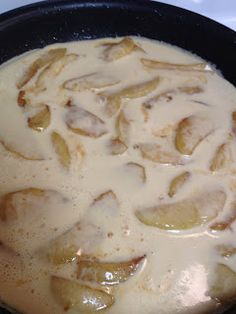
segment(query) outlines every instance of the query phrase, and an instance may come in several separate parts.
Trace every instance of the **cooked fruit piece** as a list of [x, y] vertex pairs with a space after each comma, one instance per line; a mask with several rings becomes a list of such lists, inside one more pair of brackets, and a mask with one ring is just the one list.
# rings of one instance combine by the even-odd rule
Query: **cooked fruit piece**
[[236, 273], [231, 269], [227, 266], [223, 264], [217, 264], [215, 269], [214, 272], [214, 276], [210, 286], [210, 289], [208, 293], [209, 296], [219, 302], [219, 301], [223, 303], [230, 303], [235, 301], [236, 299]]
[[209, 119], [192, 115], [180, 121], [177, 127], [175, 141], [175, 145], [177, 150], [181, 153], [185, 155], [191, 155], [198, 144], [206, 138], [213, 130], [213, 125], [211, 121], [209, 121]]
[[68, 169], [70, 165], [71, 161], [70, 151], [66, 142], [61, 136], [59, 133], [55, 132], [54, 131], [51, 135], [51, 139], [55, 150], [59, 160], [62, 165], [63, 166]]
[[116, 128], [119, 140], [125, 143], [127, 142], [129, 137], [130, 123], [126, 117], [123, 111], [120, 111], [120, 112], [117, 118], [116, 123]]
[[0, 142], [6, 151], [10, 152], [11, 153], [16, 157], [18, 158], [22, 158], [26, 160], [35, 161], [39, 161], [43, 160], [43, 157], [34, 155], [27, 155], [24, 153], [18, 151], [13, 147], [9, 144], [5, 143], [5, 141], [1, 140], [0, 141]]
[[225, 143], [221, 145], [220, 145], [216, 151], [211, 163], [210, 168], [211, 171], [215, 171], [220, 170], [224, 168], [229, 167], [232, 162], [233, 161], [231, 148], [229, 143]]
[[110, 191], [107, 191], [101, 194], [97, 197], [94, 200], [94, 204], [96, 204], [101, 201], [106, 201], [106, 202], [111, 200], [117, 203], [118, 203], [118, 200], [116, 195], [112, 190], [108, 190]]
[[201, 93], [205, 90], [200, 86], [182, 86], [184, 87], [180, 87], [179, 86], [178, 91], [184, 94], [191, 95]]
[[218, 245], [220, 246], [217, 246], [217, 250], [223, 258], [224, 257], [228, 258], [236, 254], [236, 248], [231, 246], [222, 245]]
[[112, 116], [119, 111], [122, 102], [120, 97], [115, 94], [114, 95], [106, 96], [105, 95], [106, 103], [106, 113], [110, 116]]
[[74, 61], [78, 58], [78, 55], [74, 54], [69, 54], [64, 56], [59, 59], [52, 62], [44, 69], [42, 71], [39, 75], [36, 81], [35, 86], [36, 90], [42, 91], [43, 90], [47, 88], [47, 81], [49, 81], [53, 79], [54, 77], [58, 76], [65, 66]]
[[97, 289], [93, 289], [87, 286], [78, 283], [74, 281], [63, 278], [62, 277], [52, 276], [51, 279], [51, 288], [54, 296], [63, 307], [65, 311], [73, 309], [82, 313], [91, 313], [106, 309], [112, 306], [114, 302], [113, 296], [103, 291]]
[[77, 254], [78, 248], [72, 245], [67, 247], [60, 247], [58, 244], [58, 246], [55, 244], [50, 252], [49, 251], [48, 258], [51, 263], [55, 265], [59, 265], [69, 263], [75, 260], [76, 260], [77, 256], [78, 256]]
[[66, 53], [67, 49], [65, 48], [55, 48], [57, 49], [52, 49], [45, 52], [42, 56], [37, 59], [30, 65], [21, 78], [18, 82], [17, 85], [18, 89], [20, 89], [25, 85], [35, 76], [38, 71], [46, 65], [57, 60], [58, 60], [63, 57]]
[[162, 164], [182, 165], [184, 162], [181, 155], [178, 152], [164, 149], [159, 145], [154, 143], [144, 143], [139, 145], [140, 150], [143, 158]]
[[208, 222], [214, 219], [223, 208], [226, 200], [226, 193], [219, 189], [215, 189], [200, 194], [191, 198], [174, 203], [163, 204], [149, 208], [137, 211], [136, 216], [141, 222], [147, 225], [155, 227], [166, 230], [182, 230], [189, 229], [206, 224]]
[[145, 167], [137, 163], [133, 162], [128, 162], [127, 164], [126, 162], [126, 167], [131, 170], [135, 172], [135, 173], [138, 177], [138, 179], [139, 177], [144, 184], [146, 181], [146, 172]]
[[115, 139], [110, 140], [108, 146], [109, 150], [111, 154], [116, 155], [123, 154], [128, 148], [125, 143], [120, 140], [119, 138], [115, 138]]
[[120, 41], [121, 42], [113, 43], [107, 43], [102, 45], [106, 47], [103, 53], [103, 59], [106, 61], [113, 61], [119, 59], [128, 55], [134, 51], [135, 50], [143, 50], [137, 45], [136, 45], [132, 38], [126, 37], [125, 38]]
[[3, 221], [8, 221], [12, 220], [17, 219], [19, 215], [24, 215], [24, 212], [28, 209], [26, 208], [31, 208], [37, 200], [45, 200], [45, 202], [50, 197], [51, 193], [57, 193], [53, 191], [44, 190], [36, 188], [27, 188], [27, 189], [11, 192], [1, 196], [0, 201], [0, 219]]
[[49, 126], [51, 119], [51, 113], [49, 107], [50, 106], [44, 105], [42, 110], [40, 110], [37, 114], [30, 118], [28, 118], [28, 126], [33, 129], [39, 132], [43, 131]]
[[232, 129], [234, 134], [236, 135], [236, 112], [235, 110], [232, 114]]
[[25, 90], [20, 90], [18, 94], [17, 101], [17, 102], [20, 107], [24, 107], [27, 103], [26, 99], [25, 98], [26, 93]]
[[210, 226], [211, 229], [215, 231], [223, 231], [231, 228], [231, 226], [234, 222], [236, 219], [236, 202], [232, 202], [231, 204], [230, 213], [228, 216], [220, 221], [214, 223], [214, 224]]
[[91, 137], [97, 138], [107, 133], [106, 125], [105, 125], [104, 121], [92, 113], [80, 107], [75, 106], [71, 106], [68, 110], [68, 111], [65, 118], [66, 123], [69, 129], [75, 133], [86, 136]]
[[176, 64], [165, 62], [160, 62], [162, 61], [148, 59], [142, 58], [141, 61], [142, 64], [146, 67], [153, 69], [173, 70], [184, 71], [188, 71], [207, 72], [212, 72], [212, 68], [210, 66], [205, 63], [201, 63], [185, 64]]
[[92, 73], [90, 74], [84, 75], [79, 77], [68, 80], [63, 84], [63, 88], [67, 89], [68, 90], [81, 92], [82, 91], [90, 89], [99, 89], [111, 86], [119, 83], [119, 81], [113, 77], [99, 73]]
[[95, 282], [102, 285], [115, 285], [127, 281], [130, 277], [134, 275], [145, 256], [140, 257], [136, 258], [129, 261], [117, 263], [104, 263], [93, 261], [86, 260], [82, 260], [78, 261], [77, 276], [78, 279], [91, 282]]
[[168, 195], [171, 197], [173, 197], [186, 182], [190, 177], [191, 176], [190, 172], [183, 172], [183, 173], [174, 178], [171, 182], [169, 189]]

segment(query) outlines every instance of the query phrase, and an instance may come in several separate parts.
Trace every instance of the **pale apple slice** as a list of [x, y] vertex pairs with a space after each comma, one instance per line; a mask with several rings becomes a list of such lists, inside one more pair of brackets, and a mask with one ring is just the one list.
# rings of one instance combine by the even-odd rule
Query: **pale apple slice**
[[125, 165], [127, 169], [128, 167], [128, 170], [130, 170], [135, 173], [137, 177], [141, 180], [141, 182], [145, 183], [147, 178], [146, 176], [146, 172], [145, 167], [137, 163], [133, 162], [129, 162]]
[[140, 221], [146, 225], [156, 227], [160, 229], [169, 230], [185, 230], [204, 225], [214, 219], [219, 213], [223, 209], [226, 199], [226, 193], [219, 189], [215, 189], [200, 193], [200, 194], [191, 198], [180, 201], [175, 203], [161, 204], [153, 207], [140, 210], [136, 211], [136, 216]]
[[109, 263], [105, 262], [105, 263], [95, 261], [83, 260], [79, 260], [77, 264], [77, 278], [84, 281], [93, 282], [97, 283], [101, 285], [116, 285], [126, 281], [135, 274], [141, 263], [146, 256], [142, 256], [125, 262]]
[[168, 195], [171, 197], [172, 197], [180, 190], [190, 177], [191, 176], [190, 172], [187, 171], [182, 173], [173, 179], [170, 184], [169, 189]]
[[19, 218], [20, 217], [25, 215], [27, 211], [29, 211], [39, 202], [47, 202], [51, 198], [55, 196], [60, 196], [55, 191], [39, 189], [37, 188], [28, 188], [22, 190], [11, 192], [1, 196], [0, 201], [0, 219], [3, 221], [11, 221]]
[[179, 87], [178, 90], [181, 93], [188, 95], [192, 95], [202, 93], [204, 92], [204, 89], [200, 86], [181, 86], [183, 87]]
[[80, 284], [77, 282], [71, 280], [56, 276], [51, 276], [51, 286], [52, 292], [57, 301], [63, 306], [64, 311], [69, 311], [67, 310], [73, 309], [81, 313], [92, 313], [107, 309], [113, 305], [114, 301], [114, 297], [111, 295], [101, 290], [91, 288], [85, 285]]
[[67, 49], [65, 48], [57, 48], [55, 49], [51, 49], [45, 52], [28, 67], [23, 75], [20, 79], [17, 84], [18, 89], [20, 89], [25, 85], [36, 75], [39, 70], [48, 64], [57, 60], [58, 60], [63, 57], [66, 53]]
[[118, 138], [114, 138], [116, 139], [111, 139], [108, 144], [108, 148], [110, 153], [113, 155], [120, 155], [124, 153], [128, 148], [127, 145]]
[[68, 80], [63, 83], [63, 88], [68, 90], [73, 91], [81, 92], [87, 90], [96, 90], [112, 86], [119, 83], [120, 81], [111, 76], [106, 75], [101, 73], [92, 73], [85, 75]]
[[195, 116], [197, 115], [192, 115], [188, 117], [181, 120], [178, 124], [176, 132], [175, 143], [176, 149], [181, 153], [185, 155], [191, 155], [199, 143], [205, 139], [213, 130], [213, 123], [208, 119], [203, 117]]
[[42, 156], [31, 154], [27, 154], [16, 150], [16, 148], [2, 140], [0, 140], [1, 145], [5, 148], [4, 149], [13, 155], [18, 158], [20, 158], [31, 161], [42, 161], [44, 158]]
[[58, 157], [58, 159], [62, 166], [66, 168], [67, 169], [69, 169], [71, 162], [71, 157], [70, 153], [69, 148], [64, 138], [58, 133], [54, 131], [51, 135], [51, 140], [56, 153]]
[[215, 268], [214, 270], [214, 274], [212, 274], [213, 278], [210, 282], [210, 288], [208, 292], [208, 295], [213, 299], [219, 302], [226, 303], [230, 303], [235, 301], [236, 299], [236, 273], [226, 265], [218, 263]]
[[119, 140], [127, 144], [127, 142], [129, 138], [130, 126], [130, 122], [126, 117], [123, 110], [121, 110], [116, 120], [116, 129], [118, 136]]
[[214, 156], [211, 162], [210, 166], [210, 170], [212, 171], [216, 171], [229, 167], [232, 163], [233, 162], [232, 151], [229, 143], [226, 143], [222, 144], [218, 147]]
[[100, 203], [100, 201], [102, 205], [103, 202], [115, 202], [117, 206], [119, 204], [118, 199], [116, 195], [112, 190], [109, 190], [101, 194], [94, 199], [93, 204], [97, 204], [96, 205]]
[[213, 71], [211, 67], [208, 64], [204, 63], [181, 64], [177, 64], [165, 62], [143, 58], [142, 57], [141, 62], [145, 67], [153, 69], [168, 70], [188, 71], [197, 72], [211, 72]]
[[184, 161], [182, 157], [179, 153], [174, 150], [168, 150], [163, 148], [159, 145], [154, 143], [143, 143], [139, 145], [142, 157], [151, 161], [162, 164], [180, 165], [184, 164]]
[[64, 68], [65, 67], [69, 64], [78, 59], [78, 55], [76, 54], [67, 54], [69, 55], [65, 55], [57, 60], [56, 60], [52, 62], [44, 69], [42, 71], [37, 78], [36, 82], [35, 83], [35, 90], [38, 91], [42, 91], [46, 89], [48, 84], [46, 83], [48, 82], [60, 74]]
[[66, 123], [69, 129], [75, 133], [85, 136], [96, 138], [100, 137], [106, 133], [107, 133], [107, 129], [104, 121], [97, 116], [90, 112], [80, 107], [75, 106], [71, 106], [68, 110], [68, 111], [65, 118]]
[[234, 256], [236, 253], [236, 248], [230, 245], [218, 245], [217, 248], [217, 250], [222, 257], [229, 258], [232, 256]]
[[121, 42], [113, 43], [106, 43], [102, 45], [105, 46], [105, 50], [103, 52], [103, 58], [104, 60], [109, 62], [117, 60], [126, 56], [133, 52], [133, 51], [138, 50], [143, 51], [133, 40], [133, 39], [129, 37], [125, 37], [125, 38], [120, 41]]
[[118, 97], [120, 96], [115, 94], [113, 95], [105, 96], [106, 104], [105, 110], [108, 115], [111, 116], [112, 116], [118, 112], [121, 106], [122, 102], [121, 97]]
[[51, 114], [50, 109], [48, 105], [43, 105], [43, 109], [41, 110], [36, 114], [32, 117], [28, 118], [28, 126], [36, 131], [41, 132], [45, 130], [50, 124], [51, 118]]
[[231, 203], [230, 212], [225, 218], [219, 221], [216, 221], [215, 223], [210, 226], [210, 229], [214, 231], [224, 231], [230, 229], [232, 224], [235, 222], [236, 218], [236, 203], [235, 201]]

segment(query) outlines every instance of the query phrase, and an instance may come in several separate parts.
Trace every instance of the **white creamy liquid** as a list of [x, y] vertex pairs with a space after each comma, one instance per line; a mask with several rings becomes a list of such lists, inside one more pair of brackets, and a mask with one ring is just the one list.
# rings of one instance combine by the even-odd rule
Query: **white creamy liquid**
[[[146, 256], [133, 276], [108, 290], [114, 297], [115, 303], [105, 311], [110, 314], [190, 314], [211, 313], [218, 306], [207, 294], [216, 263], [223, 263], [236, 272], [236, 255], [229, 258], [221, 257], [216, 247], [222, 244], [236, 246], [236, 229], [234, 223], [224, 231], [212, 231], [209, 226], [224, 219], [230, 211], [231, 202], [235, 200], [236, 181], [235, 177], [236, 163], [235, 135], [232, 131], [232, 113], [236, 108], [236, 89], [214, 70], [206, 72], [159, 69], [151, 69], [142, 65], [139, 59], [144, 58], [179, 64], [202, 63], [201, 59], [176, 47], [142, 38], [132, 38], [141, 48], [115, 61], [104, 61], [103, 54], [106, 47], [100, 43], [118, 42], [122, 39], [105, 39], [59, 44], [25, 54], [1, 66], [0, 71], [0, 141], [24, 155], [39, 156], [41, 160], [26, 160], [10, 152], [0, 144], [0, 183], [1, 195], [29, 188], [50, 190], [53, 196], [42, 203], [33, 200], [29, 209], [15, 200], [15, 206], [19, 214], [16, 218], [0, 221], [0, 299], [19, 312], [29, 314], [65, 314], [63, 307], [53, 295], [50, 284], [52, 274], [80, 282], [76, 277], [76, 261], [56, 266], [49, 261], [46, 254], [52, 240], [62, 235], [80, 221], [82, 231], [71, 236], [71, 241], [78, 246], [78, 253], [94, 257], [101, 262], [114, 262], [127, 261], [140, 256]], [[164, 230], [143, 224], [135, 215], [136, 211], [161, 204], [174, 203], [210, 189], [217, 186], [226, 192], [227, 198], [224, 208], [214, 220], [201, 226], [180, 231]], [[46, 89], [30, 95], [31, 104], [48, 104], [51, 114], [51, 123], [42, 133], [27, 127], [27, 113], [17, 103], [19, 89], [15, 86], [30, 64], [46, 51], [65, 46], [68, 54], [78, 54], [77, 58], [65, 66], [59, 74], [46, 80]], [[193, 115], [210, 119], [214, 130], [197, 145], [192, 155], [186, 158], [183, 165], [160, 164], [142, 157], [139, 147], [142, 143], [163, 143], [175, 151], [174, 140], [177, 125], [182, 119]], [[118, 113], [110, 117], [107, 113], [104, 95], [113, 94], [127, 87], [146, 82], [160, 76], [159, 85], [146, 96], [130, 99], [123, 97], [121, 107], [130, 125], [127, 143], [128, 148], [123, 154], [111, 155], [108, 145], [110, 140], [117, 137], [115, 123]], [[66, 115], [70, 109], [66, 104], [69, 100], [74, 105], [93, 113], [105, 122], [106, 133], [97, 138], [74, 133], [66, 126]], [[118, 82], [113, 85], [81, 91], [70, 91], [61, 87], [66, 80], [97, 72], [100, 80]], [[230, 143], [234, 162], [224, 169], [213, 172], [208, 169], [218, 146], [226, 142]], [[204, 91], [195, 94], [173, 93], [168, 102], [164, 97], [155, 102], [147, 110], [149, 117], [145, 123], [142, 104], [158, 94], [188, 86], [199, 86]], [[52, 131], [59, 133], [67, 143], [71, 157], [69, 169], [62, 166], [51, 141]], [[118, 208], [92, 207], [93, 199], [111, 189], [118, 199]], [[167, 194], [171, 180], [185, 171], [190, 171], [191, 177], [171, 199]], [[142, 182], [136, 172], [126, 167], [127, 162], [135, 162], [145, 167], [146, 181]], [[41, 70], [21, 89], [28, 91], [34, 84]], [[72, 308], [67, 313], [78, 313]]]

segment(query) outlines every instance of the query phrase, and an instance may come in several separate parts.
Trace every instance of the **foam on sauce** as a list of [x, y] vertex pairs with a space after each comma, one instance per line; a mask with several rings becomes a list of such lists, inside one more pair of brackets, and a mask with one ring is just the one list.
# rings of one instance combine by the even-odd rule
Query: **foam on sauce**
[[[53, 45], [16, 58], [1, 66], [0, 73], [0, 154], [1, 158], [0, 177], [1, 196], [0, 211], [0, 300], [23, 313], [34, 314], [58, 314], [66, 312], [53, 293], [50, 280], [52, 275], [60, 276], [104, 291], [114, 296], [115, 302], [105, 312], [115, 314], [127, 313], [134, 314], [212, 313], [224, 300], [224, 292], [221, 300], [213, 299], [210, 292], [217, 264], [223, 264], [236, 271], [234, 255], [222, 257], [219, 247], [223, 245], [235, 248], [234, 208], [236, 184], [235, 176], [236, 166], [235, 135], [233, 131], [232, 113], [236, 107], [236, 89], [211, 67], [212, 71], [175, 69], [148, 67], [140, 62], [141, 58], [157, 60], [174, 64], [194, 64], [205, 62], [196, 56], [175, 47], [142, 38], [133, 38], [138, 47], [116, 60], [111, 59], [108, 48], [113, 47], [102, 43], [118, 43], [121, 38], [84, 41]], [[63, 262], [60, 256], [53, 256], [57, 249], [65, 247], [74, 250], [80, 258], [84, 256], [103, 262], [117, 263], [145, 256], [134, 274], [120, 284], [106, 287], [76, 278], [77, 259], [73, 256]], [[211, 193], [214, 189], [225, 194], [225, 200], [212, 219], [206, 220], [213, 207], [207, 208], [207, 201], [201, 200], [199, 206], [205, 210], [201, 218], [205, 221], [183, 230], [174, 227], [176, 220], [171, 218], [172, 213], [151, 219], [164, 220], [164, 228], [155, 227], [137, 218], [137, 213], [162, 205], [189, 200], [188, 207], [198, 206], [196, 200]], [[31, 63], [48, 50], [67, 47], [66, 55], [71, 58], [63, 68], [58, 64], [48, 71], [37, 88], [37, 79], [48, 63], [23, 87], [27, 104], [19, 107], [17, 100], [19, 89], [15, 86]], [[192, 129], [185, 132], [187, 140], [193, 136], [196, 143], [192, 154], [184, 154], [176, 149], [176, 134], [179, 130], [181, 119], [197, 116], [197, 132]], [[47, 104], [51, 115], [49, 126], [41, 132], [29, 127], [27, 119], [39, 112]], [[184, 172], [190, 172], [189, 178], [177, 188], [173, 197], [168, 196], [169, 187], [173, 179]], [[222, 155], [210, 170], [215, 153], [224, 142], [229, 146], [228, 158]], [[122, 153], [114, 155], [111, 150], [111, 140], [118, 137], [124, 145]], [[233, 217], [225, 230], [212, 230], [211, 225], [224, 221], [229, 217]], [[137, 97], [142, 87], [138, 86], [134, 92], [127, 87], [153, 82], [148, 91]], [[57, 132], [64, 141], [64, 149], [52, 143], [52, 132]], [[107, 112], [108, 103], [117, 100], [121, 107], [112, 115]], [[102, 193], [110, 190], [114, 193], [97, 199]], [[199, 221], [195, 210], [190, 220]], [[67, 313], [83, 313], [72, 308]], [[79, 114], [77, 107], [92, 113], [92, 117], [80, 109]], [[74, 78], [81, 78], [76, 82], [65, 83]], [[181, 210], [175, 213], [181, 221]], [[124, 117], [118, 120], [120, 109]], [[218, 202], [218, 195], [213, 195], [214, 201]], [[79, 120], [71, 122], [76, 114]], [[155, 148], [150, 157], [150, 147]], [[198, 135], [202, 133], [202, 139], [198, 141]], [[56, 154], [63, 150], [62, 156]], [[163, 151], [168, 153], [161, 157]], [[170, 229], [169, 220], [173, 225]], [[200, 124], [206, 118], [206, 123]]]

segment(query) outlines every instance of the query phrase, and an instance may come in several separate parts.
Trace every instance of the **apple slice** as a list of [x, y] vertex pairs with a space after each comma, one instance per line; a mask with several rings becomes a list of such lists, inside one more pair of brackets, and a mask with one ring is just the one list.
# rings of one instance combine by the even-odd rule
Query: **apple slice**
[[213, 71], [211, 67], [208, 64], [204, 63], [183, 64], [177, 64], [165, 62], [161, 62], [161, 61], [143, 58], [142, 57], [141, 62], [145, 67], [153, 69], [172, 70], [184, 71], [201, 72], [211, 72]]
[[103, 52], [103, 58], [104, 60], [109, 62], [117, 60], [126, 56], [132, 53], [133, 51], [138, 50], [143, 51], [133, 40], [133, 39], [129, 37], [125, 37], [125, 38], [120, 41], [121, 42], [113, 43], [106, 43], [102, 45], [105, 46], [105, 50]]
[[135, 274], [141, 263], [146, 256], [142, 256], [129, 261], [114, 263], [103, 263], [95, 261], [83, 260], [79, 260], [77, 266], [77, 278], [84, 281], [93, 282], [97, 283], [101, 285], [116, 285], [126, 281]]
[[181, 153], [185, 155], [191, 155], [198, 144], [206, 138], [213, 130], [213, 126], [212, 122], [208, 119], [203, 117], [199, 117], [195, 115], [192, 115], [186, 118], [185, 118], [179, 122], [177, 127], [175, 141], [175, 145], [177, 150]]
[[129, 136], [130, 127], [130, 123], [128, 119], [126, 117], [123, 110], [121, 110], [116, 120], [116, 129], [118, 136], [119, 140], [125, 143], [127, 143]]
[[52, 80], [61, 73], [65, 66], [78, 59], [78, 55], [76, 54], [67, 54], [69, 55], [65, 55], [58, 59], [52, 62], [44, 69], [42, 71], [37, 78], [36, 82], [35, 83], [35, 90], [38, 91], [42, 91], [46, 89], [47, 87], [47, 80], [49, 84], [51, 79]]
[[181, 165], [185, 162], [184, 161], [179, 153], [173, 150], [168, 150], [163, 148], [159, 145], [154, 143], [144, 143], [139, 145], [140, 150], [143, 158], [150, 160], [154, 162], [162, 164]]
[[56, 276], [51, 276], [51, 286], [52, 292], [54, 296], [63, 307], [65, 312], [66, 311], [73, 309], [81, 313], [92, 313], [109, 308], [113, 305], [114, 301], [114, 297], [111, 295], [101, 290], [91, 288], [85, 285], [83, 285], [71, 280]]
[[208, 292], [208, 294], [210, 297], [218, 302], [227, 303], [235, 302], [236, 298], [236, 273], [226, 265], [218, 263], [215, 268], [214, 272], [213, 277], [210, 283], [210, 288]]
[[121, 106], [122, 102], [121, 98], [117, 95], [115, 94], [113, 95], [105, 96], [106, 104], [105, 110], [108, 115], [108, 116], [112, 116], [118, 112]]
[[228, 216], [220, 221], [216, 222], [210, 226], [210, 229], [214, 231], [224, 231], [231, 228], [231, 225], [235, 222], [236, 218], [236, 202], [232, 202], [231, 205], [230, 212]]
[[200, 194], [191, 198], [180, 201], [175, 203], [161, 204], [153, 207], [140, 210], [136, 211], [136, 216], [140, 221], [146, 225], [156, 227], [160, 229], [169, 230], [185, 230], [189, 229], [206, 224], [207, 223], [215, 218], [223, 208], [226, 200], [226, 193], [219, 189], [215, 189], [200, 193]]
[[61, 163], [61, 165], [67, 169], [69, 169], [71, 162], [71, 158], [69, 149], [67, 144], [63, 137], [58, 133], [54, 131], [51, 135], [51, 140], [60, 163]]
[[42, 161], [44, 158], [42, 156], [30, 154], [30, 155], [17, 151], [14, 147], [2, 140], [0, 140], [1, 145], [3, 146], [5, 150], [14, 155], [15, 157], [20, 158], [31, 161]]
[[120, 155], [124, 153], [128, 148], [127, 145], [118, 138], [114, 138], [116, 139], [111, 139], [108, 144], [109, 152], [113, 155]]
[[45, 52], [28, 67], [23, 75], [20, 79], [17, 84], [18, 89], [20, 89], [30, 81], [36, 74], [39, 70], [48, 64], [57, 60], [58, 60], [63, 57], [66, 53], [67, 49], [65, 48], [57, 48], [55, 49], [51, 49]]
[[58, 198], [59, 196], [61, 201], [63, 200], [62, 196], [56, 192], [51, 190], [46, 190], [35, 188], [28, 188], [22, 190], [11, 192], [1, 196], [0, 201], [0, 219], [3, 221], [11, 221], [17, 219], [22, 216], [26, 215], [26, 212], [29, 211], [37, 205], [37, 202], [43, 202], [47, 203], [51, 199], [56, 196]]
[[69, 129], [75, 133], [85, 136], [96, 138], [100, 137], [106, 133], [107, 133], [107, 131], [106, 126], [104, 121], [92, 113], [80, 107], [75, 106], [71, 106], [68, 110], [68, 111], [65, 118], [66, 123]]
[[142, 182], [143, 183], [145, 183], [147, 178], [146, 176], [146, 172], [145, 167], [137, 163], [133, 162], [127, 162], [125, 166], [130, 170], [135, 173]]
[[217, 251], [219, 252], [222, 257], [228, 258], [236, 254], [236, 248], [232, 246], [222, 245], [218, 245], [217, 247]]
[[101, 194], [97, 197], [94, 199], [93, 204], [97, 204], [96, 205], [103, 202], [115, 202], [118, 207], [118, 203], [119, 204], [116, 194], [111, 190], [109, 190]]
[[229, 143], [224, 143], [218, 147], [214, 156], [212, 160], [210, 165], [210, 169], [211, 171], [215, 171], [220, 170], [224, 168], [229, 167], [233, 160], [231, 148]]
[[173, 197], [182, 187], [190, 177], [191, 176], [190, 172], [187, 171], [182, 173], [173, 179], [170, 184], [168, 195], [171, 197]]
[[192, 95], [202, 93], [204, 92], [204, 89], [200, 86], [181, 86], [183, 87], [179, 87], [178, 90], [181, 93], [188, 95]]
[[32, 117], [28, 118], [28, 126], [33, 129], [39, 132], [41, 132], [45, 130], [50, 124], [51, 118], [51, 113], [48, 105], [43, 105], [43, 109], [38, 112], [37, 114]]
[[24, 90], [20, 90], [18, 94], [17, 100], [17, 104], [21, 107], [23, 107], [27, 104], [26, 95], [26, 91]]
[[110, 76], [100, 73], [92, 73], [90, 74], [89, 74], [78, 77], [68, 80], [63, 83], [63, 88], [68, 90], [73, 91], [81, 92], [86, 90], [95, 89], [95, 90], [112, 86], [119, 83], [119, 80], [115, 79], [114, 77]]

